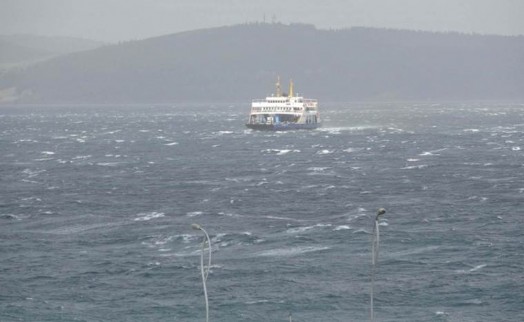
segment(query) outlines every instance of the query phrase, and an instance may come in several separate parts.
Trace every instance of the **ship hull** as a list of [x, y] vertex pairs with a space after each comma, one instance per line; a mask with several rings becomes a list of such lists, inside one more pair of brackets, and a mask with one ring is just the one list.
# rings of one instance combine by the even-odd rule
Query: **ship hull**
[[300, 130], [310, 130], [318, 128], [321, 125], [318, 123], [300, 124], [296, 123], [287, 123], [265, 124], [249, 124], [249, 123], [245, 126], [253, 130], [270, 131], [277, 131]]

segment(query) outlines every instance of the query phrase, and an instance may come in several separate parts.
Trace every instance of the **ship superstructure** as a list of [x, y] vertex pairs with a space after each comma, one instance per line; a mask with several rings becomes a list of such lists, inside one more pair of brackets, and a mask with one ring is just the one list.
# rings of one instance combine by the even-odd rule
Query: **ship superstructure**
[[277, 131], [301, 129], [314, 129], [320, 126], [320, 120], [318, 108], [318, 101], [315, 99], [308, 99], [294, 94], [293, 82], [290, 81], [288, 96], [281, 92], [279, 77], [276, 84], [276, 93], [264, 99], [256, 99], [252, 101], [251, 109], [246, 127], [258, 130], [272, 130]]

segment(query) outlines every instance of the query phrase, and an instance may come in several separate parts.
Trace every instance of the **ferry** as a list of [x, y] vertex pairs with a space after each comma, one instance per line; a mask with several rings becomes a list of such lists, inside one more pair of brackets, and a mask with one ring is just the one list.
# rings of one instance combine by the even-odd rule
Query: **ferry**
[[276, 85], [276, 93], [271, 96], [264, 99], [253, 99], [251, 109], [246, 127], [256, 130], [280, 131], [304, 129], [314, 129], [320, 126], [320, 118], [318, 108], [318, 103], [316, 99], [308, 99], [298, 95], [294, 96], [293, 82], [290, 80], [289, 90], [289, 94], [281, 93], [280, 78], [278, 78]]

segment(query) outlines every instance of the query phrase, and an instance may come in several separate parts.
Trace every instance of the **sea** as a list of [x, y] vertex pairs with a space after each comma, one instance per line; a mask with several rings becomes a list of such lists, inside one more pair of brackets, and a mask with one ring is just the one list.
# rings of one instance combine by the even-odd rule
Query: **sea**
[[[370, 321], [371, 247], [377, 209], [386, 208], [386, 213], [379, 217], [380, 247], [374, 270], [374, 321], [524, 321], [524, 104], [511, 102], [321, 103], [322, 127], [311, 131], [259, 132], [245, 128], [250, 104], [200, 103], [163, 105], [31, 106], [0, 106], [0, 321], [206, 321], [206, 306], [201, 271], [203, 231], [191, 229], [198, 223], [211, 237], [211, 262], [206, 283], [210, 321]], [[208, 269], [207, 244], [203, 269]]]

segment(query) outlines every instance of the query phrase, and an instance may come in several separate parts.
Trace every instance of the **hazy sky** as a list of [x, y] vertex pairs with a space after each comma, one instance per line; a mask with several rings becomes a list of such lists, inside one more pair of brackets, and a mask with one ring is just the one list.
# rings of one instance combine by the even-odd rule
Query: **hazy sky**
[[337, 29], [355, 26], [365, 26], [438, 31], [457, 31], [471, 33], [514, 35], [524, 35], [524, 0], [0, 0], [0, 34], [29, 33], [29, 34], [70, 36], [114, 42], [123, 40], [140, 39], [182, 31], [202, 28], [252, 22], [310, 23], [320, 28], [332, 28]]

